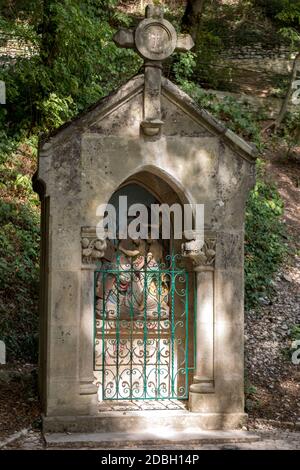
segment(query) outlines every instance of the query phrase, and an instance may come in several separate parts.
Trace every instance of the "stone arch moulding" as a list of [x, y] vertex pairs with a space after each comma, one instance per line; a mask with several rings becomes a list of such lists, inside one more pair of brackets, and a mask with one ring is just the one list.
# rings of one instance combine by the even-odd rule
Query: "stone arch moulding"
[[[119, 181], [115, 181], [115, 187], [111, 189], [106, 202], [108, 202], [113, 194], [119, 189], [134, 181], [135, 181], [142, 185], [146, 189], [151, 192], [160, 200], [161, 198], [159, 194], [157, 194], [155, 190], [148, 181], [143, 181], [140, 176], [146, 177], [148, 175], [157, 178], [164, 185], [168, 186], [177, 196], [181, 204], [194, 204], [195, 202], [192, 195], [190, 193], [181, 183], [176, 177], [172, 175], [164, 169], [159, 166], [146, 164], [147, 165], [141, 165], [135, 168], [135, 170], [127, 175]], [[160, 190], [161, 193], [161, 187]]]
[[[184, 206], [184, 204], [192, 206], [193, 214], [193, 224], [194, 222], [194, 209], [195, 203], [194, 199], [190, 193], [181, 183], [177, 178], [158, 166], [152, 165], [141, 165], [132, 172], [123, 178], [117, 179], [111, 179], [108, 190], [105, 195], [96, 193], [94, 200], [91, 205], [96, 208], [99, 203], [107, 204], [115, 192], [133, 182], [143, 187], [155, 196], [160, 203], [167, 203], [171, 205], [176, 202]], [[93, 218], [93, 223], [81, 226], [81, 243], [83, 238], [89, 238], [96, 242], [96, 231], [97, 219]], [[91, 257], [85, 257], [82, 253], [82, 264], [92, 263], [100, 259], [102, 248], [97, 249], [95, 245], [95, 260]]]

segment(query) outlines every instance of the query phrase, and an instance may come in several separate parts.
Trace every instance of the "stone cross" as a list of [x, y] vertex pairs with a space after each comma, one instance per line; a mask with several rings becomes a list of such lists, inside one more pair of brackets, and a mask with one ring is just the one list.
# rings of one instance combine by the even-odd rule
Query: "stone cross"
[[153, 136], [159, 133], [163, 123], [161, 120], [161, 91], [162, 61], [170, 57], [175, 50], [180, 51], [189, 51], [194, 45], [192, 37], [187, 34], [177, 34], [172, 24], [163, 18], [163, 11], [162, 7], [151, 5], [146, 6], [146, 18], [140, 22], [135, 30], [131, 30], [122, 28], [114, 35], [114, 42], [119, 46], [125, 48], [134, 48], [144, 60], [145, 73], [144, 100], [144, 117], [141, 125], [145, 134], [149, 136]]

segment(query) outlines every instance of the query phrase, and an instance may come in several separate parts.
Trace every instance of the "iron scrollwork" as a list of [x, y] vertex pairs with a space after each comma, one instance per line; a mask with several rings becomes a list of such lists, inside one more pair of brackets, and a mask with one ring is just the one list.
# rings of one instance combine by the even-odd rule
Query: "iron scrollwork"
[[104, 263], [95, 273], [95, 303], [96, 325], [95, 352], [95, 367], [98, 378], [99, 395], [101, 399], [115, 400], [162, 399], [186, 399], [188, 392], [188, 347], [189, 343], [188, 326], [188, 273], [177, 265], [178, 256], [167, 255], [162, 260], [149, 255], [149, 251], [129, 257], [122, 250], [118, 250], [112, 261]]

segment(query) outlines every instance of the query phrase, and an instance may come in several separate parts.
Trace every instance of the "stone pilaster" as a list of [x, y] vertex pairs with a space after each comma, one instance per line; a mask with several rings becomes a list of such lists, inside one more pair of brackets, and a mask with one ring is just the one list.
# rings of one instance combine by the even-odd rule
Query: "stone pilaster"
[[106, 246], [106, 242], [97, 238], [95, 227], [83, 227], [81, 231], [82, 258], [81, 281], [81, 306], [80, 329], [80, 354], [79, 358], [80, 364], [79, 368], [80, 382], [80, 395], [95, 395], [95, 399], [91, 399], [91, 404], [95, 404], [97, 400], [97, 388], [94, 383], [95, 379], [93, 374], [94, 368], [94, 337], [95, 333], [94, 328], [95, 319], [94, 302], [94, 286], [95, 280], [94, 278], [97, 267], [96, 263], [100, 261], [104, 254]]
[[210, 393], [214, 393], [214, 274], [215, 252], [216, 241], [214, 237], [206, 237], [202, 247], [197, 240], [186, 243], [183, 248], [183, 255], [193, 260], [196, 282], [196, 303], [197, 307], [195, 312], [196, 318], [196, 355], [195, 374], [193, 378], [193, 382], [190, 387], [190, 394], [189, 398], [191, 411], [193, 411], [195, 399], [197, 402], [197, 394]]
[[196, 363], [195, 374], [193, 379], [193, 383], [190, 387], [190, 393], [214, 393], [214, 271], [212, 267], [199, 265], [194, 268], [196, 275], [196, 291], [197, 299], [196, 322]]

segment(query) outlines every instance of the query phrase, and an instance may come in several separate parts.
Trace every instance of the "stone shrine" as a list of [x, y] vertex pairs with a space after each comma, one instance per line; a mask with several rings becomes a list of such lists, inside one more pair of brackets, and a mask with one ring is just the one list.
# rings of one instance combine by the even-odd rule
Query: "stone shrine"
[[[145, 59], [144, 73], [133, 78], [115, 92], [98, 102], [82, 115], [60, 128], [40, 144], [38, 166], [33, 185], [41, 198], [42, 216], [39, 382], [43, 411], [43, 432], [138, 432], [150, 429], [234, 429], [244, 424], [244, 352], [243, 348], [244, 312], [244, 221], [247, 196], [255, 181], [255, 149], [194, 103], [192, 99], [162, 75], [162, 62], [176, 50], [188, 50], [194, 45], [189, 35], [178, 35], [159, 7], [147, 6], [145, 18], [134, 31], [121, 29], [113, 39], [119, 46], [133, 48]], [[126, 196], [129, 203], [156, 204], [204, 205], [204, 243], [200, 243], [200, 234], [195, 230], [176, 239], [173, 229], [170, 239], [143, 239], [107, 240], [97, 237], [98, 205], [110, 203], [119, 210], [120, 196]]]

